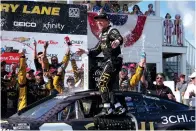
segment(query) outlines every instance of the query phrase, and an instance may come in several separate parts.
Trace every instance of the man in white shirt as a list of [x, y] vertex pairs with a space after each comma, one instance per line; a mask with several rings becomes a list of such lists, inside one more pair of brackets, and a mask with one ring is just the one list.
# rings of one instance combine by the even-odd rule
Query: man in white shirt
[[191, 74], [192, 75], [188, 77], [191, 79], [191, 82], [188, 86], [186, 91], [184, 95], [184, 99], [188, 102], [184, 104], [188, 104], [186, 105], [192, 104], [190, 105], [195, 107], [196, 97], [195, 98], [196, 92], [196, 72], [194, 72]]

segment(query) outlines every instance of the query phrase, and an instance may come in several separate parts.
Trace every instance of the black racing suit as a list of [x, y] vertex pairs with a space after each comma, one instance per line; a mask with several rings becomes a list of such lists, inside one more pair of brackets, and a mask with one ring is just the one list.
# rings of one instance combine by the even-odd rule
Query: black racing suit
[[[122, 64], [122, 58], [118, 57], [121, 53], [121, 50], [120, 45], [121, 45], [123, 44], [123, 39], [118, 30], [113, 28], [110, 26], [109, 26], [105, 29], [104, 29], [100, 35], [100, 40], [96, 46], [95, 47], [95, 48], [90, 49], [89, 52], [88, 56], [91, 57], [95, 57], [101, 53], [102, 52], [103, 52], [105, 65], [103, 69], [102, 74], [100, 77], [100, 80], [98, 84], [99, 90], [101, 94], [103, 104], [104, 103], [110, 103], [110, 93], [112, 89], [112, 82], [114, 83], [115, 80], [121, 68]], [[111, 46], [112, 42], [116, 40], [117, 40], [121, 41], [119, 46], [113, 49]]]

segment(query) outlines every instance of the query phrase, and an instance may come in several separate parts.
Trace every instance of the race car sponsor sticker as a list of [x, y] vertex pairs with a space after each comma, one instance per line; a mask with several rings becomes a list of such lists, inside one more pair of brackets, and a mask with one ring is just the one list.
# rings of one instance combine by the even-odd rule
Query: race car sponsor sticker
[[183, 115], [177, 115], [163, 116], [161, 117], [162, 121], [162, 125], [163, 123], [164, 125], [170, 123], [174, 124], [175, 123], [182, 123], [191, 122], [195, 122], [195, 116], [188, 116], [185, 114], [181, 114]]
[[156, 100], [161, 100], [159, 98], [150, 96], [144, 95], [142, 95], [144, 99], [145, 98]]
[[127, 96], [125, 97], [125, 101], [132, 101], [132, 98]]
[[13, 127], [14, 130], [30, 130], [30, 125], [27, 123], [16, 123], [18, 124], [14, 124]]
[[54, 98], [60, 99], [64, 99], [68, 97], [69, 96], [57, 96]]

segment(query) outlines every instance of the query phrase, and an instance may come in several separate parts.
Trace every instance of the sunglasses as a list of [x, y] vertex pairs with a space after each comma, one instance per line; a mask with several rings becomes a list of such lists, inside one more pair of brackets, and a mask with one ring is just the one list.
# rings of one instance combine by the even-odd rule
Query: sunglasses
[[74, 82], [74, 79], [70, 79], [66, 81], [69, 83], [70, 82]]
[[127, 69], [122, 68], [121, 71], [126, 72], [127, 72]]
[[155, 78], [158, 79], [162, 80], [164, 78], [160, 77]]

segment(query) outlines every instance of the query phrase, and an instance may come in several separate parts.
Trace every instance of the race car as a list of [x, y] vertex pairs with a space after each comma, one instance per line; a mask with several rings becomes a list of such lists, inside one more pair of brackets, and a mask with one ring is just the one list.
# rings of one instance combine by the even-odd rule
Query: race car
[[101, 97], [99, 92], [94, 90], [87, 90], [89, 91], [84, 91], [72, 93], [66, 93], [58, 95], [52, 95], [45, 98], [37, 102], [32, 104], [21, 110], [2, 123], [1, 124], [1, 129], [20, 130], [195, 130], [195, 110], [191, 109], [187, 106], [177, 102], [151, 95], [143, 94], [136, 92], [124, 92], [118, 91], [114, 92], [114, 95], [127, 110], [125, 114], [119, 115], [111, 115], [99, 117], [95, 117], [102, 109]]

